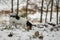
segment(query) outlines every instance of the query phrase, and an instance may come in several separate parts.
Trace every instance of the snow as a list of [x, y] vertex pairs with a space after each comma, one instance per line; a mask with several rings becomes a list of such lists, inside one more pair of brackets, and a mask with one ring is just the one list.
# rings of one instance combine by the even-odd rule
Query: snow
[[[2, 0], [0, 2], [1, 7], [0, 5], [0, 10], [11, 10], [11, 0], [4, 0], [6, 1]], [[29, 0], [30, 2], [38, 5], [38, 7], [41, 7], [41, 4], [42, 0]], [[26, 1], [28, 0], [19, 0], [19, 7], [21, 7], [21, 5], [27, 6], [26, 5]], [[13, 0], [14, 2], [13, 1], [14, 9], [18, 8], [17, 7], [17, 0]], [[48, 2], [50, 1], [46, 0], [44, 1], [44, 5], [42, 5], [46, 8], [47, 3], [50, 3]], [[54, 0], [54, 8], [56, 5], [56, 0]], [[49, 10], [50, 8], [52, 6], [49, 6]], [[60, 3], [60, 2], [59, 1], [59, 3]]]
[[[2, 40], [41, 40], [38, 38], [33, 38], [34, 33], [37, 31], [39, 31], [39, 32], [41, 36], [41, 32], [43, 36], [43, 40], [58, 40], [56, 39], [60, 40], [60, 30], [58, 31], [49, 31], [49, 29], [47, 28], [40, 28], [34, 27], [33, 26], [34, 30], [33, 29], [29, 31], [18, 29], [9, 30], [5, 30], [1, 31], [0, 29], [0, 39]], [[13, 36], [12, 37], [8, 37], [8, 35], [11, 31], [13, 34]], [[42, 31], [45, 29], [46, 29], [46, 31]], [[32, 39], [30, 39], [30, 38], [31, 38]]]
[[[53, 26], [48, 25], [48, 27], [47, 28], [43, 26], [42, 25], [43, 28], [34, 27], [34, 25], [32, 29], [33, 30], [27, 31], [25, 29], [21, 28], [21, 25], [20, 28], [16, 29], [17, 28], [9, 29], [4, 29], [4, 27], [0, 26], [0, 39], [3, 40], [60, 40], [60, 28], [59, 31], [53, 30], [55, 31], [50, 31], [50, 28]], [[43, 39], [35, 38], [33, 38], [33, 36], [36, 31], [39, 31], [40, 36], [42, 34], [43, 35]], [[4, 16], [4, 15], [0, 18], [4, 18], [2, 19], [5, 20], [3, 19], [8, 20], [8, 16]], [[8, 37], [8, 35], [11, 31], [13, 34], [13, 36], [12, 37]], [[37, 18], [36, 14], [35, 15]], [[37, 14], [38, 14], [38, 13], [37, 12]], [[41, 25], [40, 24], [40, 26], [41, 26]], [[45, 30], [45, 31], [44, 32], [44, 30]]]
[[[42, 39], [39, 39], [39, 38], [33, 38], [33, 36], [36, 31], [39, 31], [40, 36], [42, 34], [43, 35], [43, 40], [60, 40], [60, 28], [59, 31], [53, 30], [53, 31], [50, 31], [50, 29], [52, 28], [52, 26], [48, 25], [47, 29], [46, 27], [42, 26], [41, 24], [40, 26], [42, 26], [43, 28], [38, 28], [38, 27], [35, 27], [33, 26], [32, 30], [29, 31], [27, 31], [20, 26], [19, 26], [20, 28], [16, 29], [16, 28], [13, 28], [13, 29], [4, 29], [5, 27], [0, 26], [0, 38], [1, 40], [42, 40]], [[5, 16], [4, 15], [0, 17], [0, 18], [2, 18], [3, 21], [4, 19], [8, 21], [9, 20], [9, 17], [8, 16]], [[13, 36], [12, 37], [8, 37], [8, 34], [11, 32], [13, 33]], [[36, 16], [38, 18], [38, 16], [36, 16], [36, 14], [40, 14], [38, 12], [36, 14], [35, 13], [33, 17], [35, 17]], [[44, 30], [46, 30], [44, 31]], [[55, 13], [54, 13], [55, 14]], [[45, 15], [45, 14], [44, 15]], [[40, 15], [39, 15], [40, 16]], [[55, 15], [54, 15], [55, 16]], [[54, 19], [55, 19], [55, 18]], [[37, 24], [37, 23], [36, 23]]]
[[[31, 23], [37, 25], [37, 27], [34, 26], [32, 27], [32, 30], [30, 30], [28, 31], [23, 28], [23, 27], [25, 27], [26, 24], [26, 21], [27, 19], [26, 18], [23, 18], [21, 17], [21, 19], [20, 20], [16, 20], [17, 19], [11, 18], [9, 17], [9, 15], [5, 15], [5, 14], [3, 14], [0, 16], [0, 40], [60, 40], [60, 28], [57, 28], [57, 29], [54, 27], [50, 25], [49, 25], [47, 23], [48, 27], [43, 26], [44, 24], [47, 24], [45, 23], [46, 12], [43, 12], [43, 23], [41, 24], [37, 22], [36, 23], [33, 23], [31, 22]], [[10, 10], [11, 9], [11, 0], [7, 0], [4, 2], [4, 0], [0, 0], [0, 10]], [[41, 15], [41, 13], [37, 11], [36, 13], [33, 14], [30, 14], [28, 15], [28, 18], [31, 18], [32, 21], [34, 19], [40, 20], [40, 15]], [[20, 8], [19, 9], [21, 9], [23, 6], [26, 6], [26, 1], [25, 0], [21, 0], [19, 1], [20, 3], [19, 3], [20, 5], [19, 6]], [[37, 38], [35, 38], [33, 36], [36, 31], [39, 31], [39, 36], [41, 36], [42, 35], [43, 36], [43, 39], [40, 39], [37, 37]], [[41, 0], [30, 0], [31, 1], [31, 3], [34, 3], [38, 5], [39, 8], [41, 5], [40, 3], [41, 3]], [[53, 15], [52, 15], [52, 23], [55, 23], [56, 24], [56, 12], [53, 12]], [[16, 23], [22, 23], [22, 25], [17, 25], [18, 26], [18, 28], [15, 28], [15, 26], [14, 25], [11, 25], [12, 24], [12, 21], [15, 21]], [[47, 15], [47, 22], [50, 22], [50, 12], [47, 13], [48, 15]], [[17, 6], [16, 5], [17, 5], [17, 0], [14, 0], [14, 11], [16, 9]], [[8, 37], [9, 34], [12, 33], [13, 35], [12, 37]], [[44, 2], [44, 7], [46, 7], [46, 5], [48, 2], [46, 3], [46, 2]], [[11, 27], [11, 29], [7, 28], [6, 27], [10, 26]], [[54, 30], [52, 31], [49, 29], [54, 28]], [[59, 12], [59, 16], [58, 17], [60, 17], [60, 12]], [[50, 6], [49, 6], [49, 9], [50, 9]], [[59, 21], [60, 21], [60, 18], [59, 18]], [[37, 2], [39, 2], [38, 4]], [[29, 7], [30, 9], [31, 7]], [[22, 25], [24, 26], [22, 27]], [[58, 27], [58, 25], [56, 27]], [[57, 31], [57, 29], [59, 30]], [[46, 9], [43, 9], [46, 10]], [[11, 21], [11, 24], [10, 24]], [[6, 4], [6, 3], [8, 3]], [[55, 3], [55, 4], [57, 4]], [[40, 2], [39, 1], [40, 1]], [[54, 5], [55, 6], [55, 5]], [[60, 25], [60, 24], [59, 24]], [[60, 27], [60, 26], [59, 26]], [[6, 28], [6, 29], [5, 28]]]
[[[37, 19], [40, 20], [40, 18], [41, 12], [36, 12], [36, 13], [32, 15], [33, 14], [29, 14], [28, 17], [29, 18], [33, 19]], [[56, 24], [56, 14], [58, 14], [56, 12], [52, 12], [52, 20], [51, 22]], [[47, 15], [47, 22], [50, 22], [50, 14], [51, 12], [48, 12]], [[43, 16], [42, 19], [43, 17], [43, 22], [45, 22], [46, 12], [43, 12]], [[60, 12], [57, 12], [59, 13], [58, 17], [60, 17], [59, 14], [60, 16]]]

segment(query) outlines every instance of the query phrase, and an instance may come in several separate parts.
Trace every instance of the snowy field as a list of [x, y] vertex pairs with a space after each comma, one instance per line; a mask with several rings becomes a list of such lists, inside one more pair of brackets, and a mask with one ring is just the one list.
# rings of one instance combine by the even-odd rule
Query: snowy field
[[[3, 14], [0, 18], [1, 19], [0, 22], [2, 22], [3, 21], [3, 24], [0, 24], [0, 40], [60, 40], [60, 28], [56, 28], [52, 26], [47, 24], [48, 25], [47, 27], [43, 26], [44, 25], [44, 22], [43, 22], [43, 25], [40, 25], [40, 26], [35, 27], [33, 25], [32, 30], [30, 30], [28, 31], [22, 28], [22, 26], [19, 26], [17, 30], [14, 26], [11, 29], [7, 28], [5, 29], [6, 25], [9, 25], [9, 20], [11, 19], [9, 17], [8, 15], [6, 16]], [[31, 19], [37, 18], [40, 19], [40, 13], [37, 12], [37, 13], [35, 13], [34, 15], [29, 14], [28, 17], [31, 17]], [[42, 39], [38, 37], [35, 38], [33, 36], [37, 30], [39, 32], [39, 36], [43, 36], [43, 38]], [[53, 21], [51, 21], [55, 23], [56, 22], [55, 19], [57, 18], [55, 16], [56, 16], [56, 13], [55, 12], [53, 12]], [[14, 35], [12, 37], [7, 36], [11, 33]], [[48, 13], [48, 22], [49, 22], [49, 18], [50, 16], [49, 15], [50, 13]], [[43, 17], [43, 20], [45, 18], [45, 13], [43, 14], [44, 17]], [[38, 23], [35, 23], [35, 24], [38, 24]], [[53, 30], [50, 29], [53, 28]], [[60, 14], [59, 14], [60, 15]], [[30, 15], [30, 16], [29, 16]], [[2, 18], [2, 19], [1, 18]], [[4, 21], [3, 21], [4, 20]]]
[[[20, 18], [24, 20], [18, 20], [18, 21], [14, 19], [10, 19], [10, 15], [6, 15], [4, 14], [0, 15], [0, 40], [60, 40], [60, 29], [60, 24], [59, 24], [59, 25], [55, 26], [50, 25], [46, 23], [45, 22], [46, 13], [44, 11], [43, 13], [43, 17], [42, 20], [43, 18], [43, 23], [38, 22], [34, 22], [34, 23], [30, 21], [36, 19], [36, 20], [40, 20], [40, 14], [41, 16], [40, 12], [35, 12], [37, 13], [27, 15], [29, 19], [30, 18], [32, 19], [29, 20], [32, 24], [36, 24], [38, 26], [34, 27], [36, 26], [32, 26], [32, 29], [28, 31], [29, 30], [25, 30], [22, 26], [23, 25], [18, 25], [17, 28], [13, 25], [11, 25], [10, 21], [14, 20], [16, 22], [22, 22], [20, 23], [24, 24], [24, 28], [25, 26], [25, 19], [24, 18]], [[0, 1], [0, 11], [3, 10], [11, 10], [11, 0], [5, 0], [7, 1], [1, 0]], [[20, 0], [19, 3], [19, 9], [20, 9], [24, 6], [26, 6], [26, 1], [24, 0]], [[32, 1], [30, 0], [31, 3], [35, 3], [38, 7], [41, 7], [41, 1], [39, 0], [35, 0], [37, 1], [33, 0]], [[56, 24], [56, 14], [58, 13], [54, 12], [52, 14], [52, 23]], [[17, 7], [17, 0], [14, 0], [13, 6], [14, 4], [14, 11]], [[47, 17], [47, 22], [50, 22], [50, 12], [47, 13], [48, 14]], [[42, 6], [47, 7], [48, 2], [44, 1], [44, 5]], [[59, 22], [60, 23], [60, 11], [58, 16], [59, 18], [58, 17]], [[38, 31], [39, 32], [38, 36], [37, 36], [34, 34]], [[54, 6], [57, 6], [56, 5], [56, 1], [54, 1]], [[12, 34], [12, 36], [11, 37], [8, 35]], [[50, 10], [50, 6], [51, 6], [50, 4], [49, 8]], [[49, 0], [47, 0], [47, 1], [48, 1]], [[31, 9], [31, 6], [30, 7]], [[33, 5], [33, 7], [34, 7], [34, 6]], [[56, 7], [54, 7], [54, 8], [55, 8]], [[46, 10], [46, 9], [45, 8], [45, 10]], [[45, 25], [47, 26], [44, 26]], [[41, 36], [42, 36], [42, 37], [41, 38]]]
[[[50, 26], [47, 27], [39, 28], [37, 27], [33, 27], [33, 29], [29, 31], [24, 30], [23, 28], [17, 29], [8, 29], [10, 30], [6, 29], [0, 29], [0, 40], [60, 40], [60, 27], [58, 31], [56, 30], [51, 31], [50, 28], [52, 27]], [[34, 38], [33, 36], [36, 31], [39, 31], [39, 36], [43, 35], [41, 36], [43, 36], [43, 39], [37, 38], [39, 37]], [[7, 36], [11, 33], [14, 35], [11, 37]]]

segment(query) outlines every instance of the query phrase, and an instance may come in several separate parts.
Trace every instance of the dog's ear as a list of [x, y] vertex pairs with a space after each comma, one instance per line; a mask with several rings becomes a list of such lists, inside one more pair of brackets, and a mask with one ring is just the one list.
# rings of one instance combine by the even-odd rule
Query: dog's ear
[[16, 19], [19, 20], [21, 18], [18, 16], [16, 16]]

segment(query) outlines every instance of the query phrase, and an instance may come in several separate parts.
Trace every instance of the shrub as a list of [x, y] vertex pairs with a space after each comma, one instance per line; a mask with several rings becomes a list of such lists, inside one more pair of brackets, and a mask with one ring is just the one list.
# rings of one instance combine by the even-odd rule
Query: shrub
[[27, 15], [25, 12], [22, 16], [21, 14], [21, 17], [25, 18]]

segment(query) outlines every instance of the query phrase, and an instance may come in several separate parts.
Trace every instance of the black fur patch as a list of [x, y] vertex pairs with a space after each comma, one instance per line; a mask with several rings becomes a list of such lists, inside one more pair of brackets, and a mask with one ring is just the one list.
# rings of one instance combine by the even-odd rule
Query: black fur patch
[[30, 27], [30, 30], [32, 28], [32, 24], [28, 21], [27, 21], [26, 25]]
[[18, 21], [20, 18], [20, 17], [16, 15], [10, 15], [10, 17], [16, 18]]

